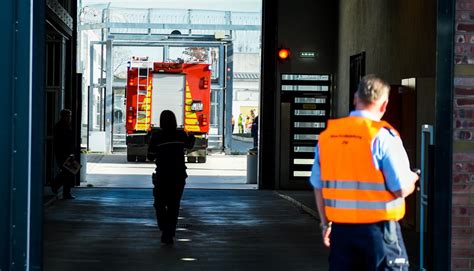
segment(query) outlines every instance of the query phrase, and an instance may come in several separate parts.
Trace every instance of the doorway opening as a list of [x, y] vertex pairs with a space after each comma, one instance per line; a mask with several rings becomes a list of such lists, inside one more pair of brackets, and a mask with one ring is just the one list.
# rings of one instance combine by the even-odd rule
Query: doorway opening
[[[81, 140], [85, 159], [80, 186], [95, 187], [152, 187], [151, 176], [155, 165], [145, 159], [145, 155], [130, 154], [130, 138], [131, 132], [127, 130], [128, 110], [132, 98], [128, 90], [127, 70], [135, 56], [145, 59], [150, 63], [206, 63], [211, 71], [211, 86], [209, 107], [209, 130], [203, 137], [207, 145], [204, 158], [187, 156], [188, 173], [187, 188], [230, 189], [257, 189], [257, 161], [259, 98], [260, 94], [261, 24], [261, 1], [251, 1], [245, 11], [240, 6], [224, 4], [219, 8], [209, 6], [209, 10], [180, 9], [176, 6], [134, 7], [132, 11], [125, 6], [115, 6], [83, 1], [80, 8], [81, 20], [79, 28], [80, 44], [78, 48], [83, 74], [83, 101], [82, 127]], [[145, 146], [149, 137], [145, 137], [141, 146]]]

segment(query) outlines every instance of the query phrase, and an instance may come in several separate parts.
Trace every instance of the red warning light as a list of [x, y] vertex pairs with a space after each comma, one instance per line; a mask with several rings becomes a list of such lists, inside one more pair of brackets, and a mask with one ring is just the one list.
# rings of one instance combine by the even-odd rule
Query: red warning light
[[279, 59], [284, 60], [285, 60], [289, 57], [290, 53], [289, 49], [283, 48], [278, 51], [278, 55]]

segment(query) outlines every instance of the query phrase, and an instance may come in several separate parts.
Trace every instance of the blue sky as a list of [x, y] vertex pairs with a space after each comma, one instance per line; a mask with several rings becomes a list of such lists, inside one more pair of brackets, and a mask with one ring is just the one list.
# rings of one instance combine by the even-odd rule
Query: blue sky
[[262, 5], [261, 0], [82, 0], [82, 4], [83, 6], [99, 4], [108, 4], [110, 1], [112, 7], [123, 7], [146, 8], [162, 8], [185, 9], [208, 9], [217, 10], [240, 11], [261, 11], [261, 7]]

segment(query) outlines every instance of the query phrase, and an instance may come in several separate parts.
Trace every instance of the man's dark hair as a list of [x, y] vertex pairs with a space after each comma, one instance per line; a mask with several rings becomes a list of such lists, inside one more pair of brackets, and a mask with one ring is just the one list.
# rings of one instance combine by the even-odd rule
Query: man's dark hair
[[160, 128], [166, 131], [176, 130], [177, 126], [177, 123], [175, 115], [172, 111], [168, 110], [163, 110], [160, 116]]

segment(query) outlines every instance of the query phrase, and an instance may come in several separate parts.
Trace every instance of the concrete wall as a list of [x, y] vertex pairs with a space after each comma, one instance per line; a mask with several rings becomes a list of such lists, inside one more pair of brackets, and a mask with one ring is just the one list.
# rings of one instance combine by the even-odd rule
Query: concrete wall
[[261, 69], [261, 54], [259, 53], [234, 53], [233, 58], [234, 63], [234, 67], [233, 68], [234, 72], [245, 72], [260, 73]]
[[343, 116], [347, 114], [349, 109], [349, 70], [350, 56], [366, 51], [366, 74], [375, 73], [385, 78], [391, 84], [400, 84], [402, 78], [419, 77], [435, 77], [436, 21], [436, 0], [400, 0], [394, 1], [382, 0], [341, 0], [339, 10], [339, 46], [338, 57], [337, 90], [335, 94], [335, 107], [337, 116]]

